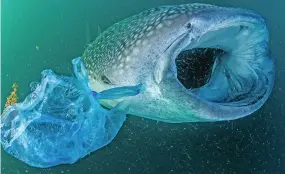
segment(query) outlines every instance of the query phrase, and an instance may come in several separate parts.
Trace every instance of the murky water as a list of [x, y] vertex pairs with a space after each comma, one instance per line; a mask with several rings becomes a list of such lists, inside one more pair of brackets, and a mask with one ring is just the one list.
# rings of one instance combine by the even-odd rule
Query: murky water
[[2, 151], [1, 169], [3, 174], [29, 173], [33, 174], [80, 173], [120, 174], [132, 173], [139, 174], [208, 174], [212, 173], [235, 174], [253, 173], [260, 174], [281, 174], [285, 173], [285, 83], [284, 79], [285, 73], [285, 1], [281, 0], [237, 0], [233, 1], [223, 0], [202, 0], [198, 1], [184, 0], [89, 0], [82, 1], [74, 0], [59, 1], [55, 0], [44, 1], [34, 0], [24, 1], [20, 0], [2, 0], [2, 39], [1, 106], [3, 107], [7, 97], [11, 91], [11, 87], [14, 82], [19, 83], [19, 99], [22, 100], [29, 92], [29, 85], [32, 81], [39, 80], [41, 71], [48, 68], [53, 69], [56, 73], [71, 74], [72, 70], [71, 60], [77, 56], [81, 56], [87, 43], [98, 36], [98, 26], [104, 29], [118, 21], [148, 8], [169, 4], [177, 4], [197, 2], [252, 9], [265, 17], [268, 23], [270, 34], [270, 45], [273, 55], [276, 60], [276, 67], [277, 71], [276, 84], [270, 99], [261, 109], [252, 115], [242, 119], [227, 122], [211, 123], [200, 123], [170, 124], [129, 116], [123, 127], [113, 142], [107, 146], [95, 152], [72, 165], [64, 165], [48, 169], [39, 169], [30, 167]]

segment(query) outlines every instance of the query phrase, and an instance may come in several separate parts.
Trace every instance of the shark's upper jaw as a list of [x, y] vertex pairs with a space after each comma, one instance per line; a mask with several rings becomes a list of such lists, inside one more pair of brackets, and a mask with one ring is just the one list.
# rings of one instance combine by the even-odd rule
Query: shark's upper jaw
[[270, 83], [267, 76], [270, 72], [272, 64], [266, 65], [268, 57], [267, 47], [268, 37], [268, 32], [262, 18], [251, 13], [252, 12], [235, 10], [228, 13], [223, 9], [215, 14], [211, 8], [210, 14], [202, 13], [193, 17], [193, 32], [189, 35], [193, 38], [188, 39], [188, 44], [183, 44], [185, 45], [182, 51], [178, 47], [179, 53], [173, 54], [175, 62], [171, 62], [177, 80], [183, 87], [188, 89], [193, 94], [198, 96], [204, 100], [211, 102], [220, 102], [229, 104], [238, 103], [241, 105], [246, 105], [250, 103], [258, 101], [266, 93], [266, 89], [260, 87]]

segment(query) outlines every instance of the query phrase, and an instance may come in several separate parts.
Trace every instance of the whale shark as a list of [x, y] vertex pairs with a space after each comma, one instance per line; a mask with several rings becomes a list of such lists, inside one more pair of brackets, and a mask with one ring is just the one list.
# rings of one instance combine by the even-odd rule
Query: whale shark
[[246, 9], [223, 7], [213, 5], [196, 3], [194, 4], [168, 5], [149, 9], [118, 22], [106, 29], [92, 42], [88, 46], [81, 57], [86, 67], [91, 88], [97, 91], [101, 91], [120, 86], [132, 86], [141, 84], [143, 89], [137, 96], [111, 100], [105, 99], [100, 101], [104, 107], [113, 107], [122, 100], [129, 102], [128, 114], [170, 123], [193, 122], [208, 122], [237, 119], [250, 115], [261, 107], [269, 97], [274, 84], [275, 72], [274, 60], [270, 54], [269, 41], [269, 32], [264, 18], [255, 12]]

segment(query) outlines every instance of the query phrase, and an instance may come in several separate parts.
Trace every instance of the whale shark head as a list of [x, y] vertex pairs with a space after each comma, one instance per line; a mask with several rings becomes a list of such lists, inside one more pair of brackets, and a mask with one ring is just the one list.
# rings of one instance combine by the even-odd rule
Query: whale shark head
[[[138, 116], [169, 122], [214, 121], [235, 119], [249, 115], [261, 107], [268, 98], [272, 88], [274, 79], [274, 63], [269, 53], [268, 42], [268, 30], [264, 19], [259, 15], [251, 11], [242, 9], [221, 7], [203, 4], [184, 4], [186, 5], [166, 6], [150, 9], [119, 22], [115, 24], [102, 33], [98, 38], [87, 47], [82, 57], [85, 63], [93, 89], [99, 91], [113, 87], [142, 84], [145, 90], [135, 97], [123, 99], [130, 101], [129, 113]], [[106, 106], [113, 106], [119, 101], [102, 100], [102, 104]]]

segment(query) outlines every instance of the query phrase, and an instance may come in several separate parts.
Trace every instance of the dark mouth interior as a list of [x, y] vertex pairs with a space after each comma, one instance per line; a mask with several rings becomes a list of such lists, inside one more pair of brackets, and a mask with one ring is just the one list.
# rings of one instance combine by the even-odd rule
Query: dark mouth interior
[[201, 87], [205, 85], [211, 77], [211, 75], [215, 60], [225, 54], [225, 51], [221, 49], [217, 48], [194, 48], [196, 49], [186, 50], [182, 51], [177, 57], [175, 61], [177, 70], [177, 77], [178, 79], [184, 87], [188, 89]]

